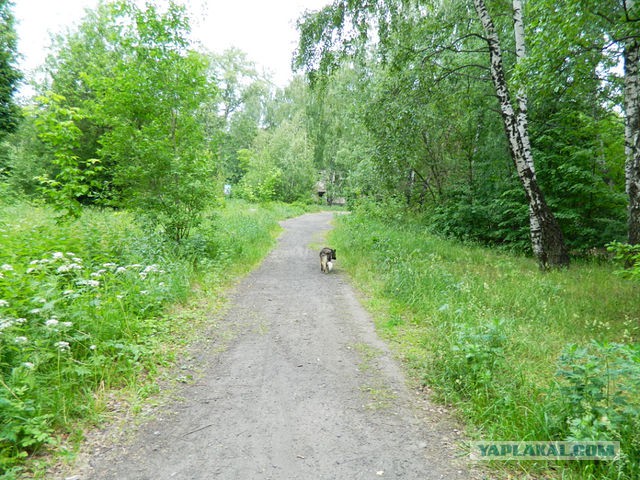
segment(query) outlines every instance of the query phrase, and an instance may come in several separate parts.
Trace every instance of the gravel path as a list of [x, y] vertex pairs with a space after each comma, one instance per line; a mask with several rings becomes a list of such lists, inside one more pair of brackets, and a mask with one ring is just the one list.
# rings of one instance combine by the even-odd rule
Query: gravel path
[[340, 250], [332, 273], [320, 274], [318, 252], [331, 225], [332, 213], [309, 214], [282, 222], [285, 231], [264, 263], [240, 283], [233, 295], [223, 322], [234, 325], [237, 335], [223, 352], [204, 352], [206, 368], [193, 384], [185, 386], [180, 400], [159, 412], [156, 418], [139, 427], [131, 441], [92, 455], [86, 474], [75, 476], [80, 480], [106, 480], [303, 479], [466, 479], [471, 477], [465, 458], [455, 458], [457, 434], [451, 421], [419, 395], [407, 388], [403, 375], [385, 344], [377, 337], [371, 321], [340, 268]]

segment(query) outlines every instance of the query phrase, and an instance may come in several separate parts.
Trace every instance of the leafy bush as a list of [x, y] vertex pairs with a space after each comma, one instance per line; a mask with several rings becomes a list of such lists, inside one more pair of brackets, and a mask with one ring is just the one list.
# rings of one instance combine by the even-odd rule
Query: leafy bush
[[504, 371], [506, 365], [505, 350], [507, 339], [504, 320], [496, 319], [490, 323], [474, 326], [459, 323], [455, 328], [456, 333], [452, 338], [447, 350], [439, 356], [439, 369], [444, 372], [444, 380], [452, 390], [459, 392], [462, 396], [469, 397], [477, 394], [485, 395], [495, 387], [494, 376], [500, 371]]
[[618, 272], [622, 277], [640, 280], [640, 245], [631, 245], [615, 241], [607, 244], [607, 250], [614, 254], [614, 259], [622, 264], [626, 268]]
[[560, 357], [558, 364], [559, 389], [566, 417], [566, 439], [582, 441], [599, 440], [619, 441], [621, 445], [622, 455], [618, 469], [626, 472], [629, 478], [637, 478], [640, 473], [640, 465], [637, 461], [640, 455], [640, 345], [628, 345], [617, 343], [602, 343], [593, 341], [583, 348], [574, 344], [567, 346]]

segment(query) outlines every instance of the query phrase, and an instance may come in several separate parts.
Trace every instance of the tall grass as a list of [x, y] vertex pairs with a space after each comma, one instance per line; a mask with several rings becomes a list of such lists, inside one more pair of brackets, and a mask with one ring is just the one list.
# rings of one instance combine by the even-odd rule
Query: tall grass
[[342, 253], [342, 262], [361, 288], [369, 293], [380, 331], [396, 345], [413, 374], [434, 389], [439, 400], [454, 403], [469, 425], [470, 436], [485, 440], [541, 440], [592, 439], [621, 441], [624, 457], [618, 462], [569, 462], [561, 464], [520, 463], [523, 470], [554, 470], [554, 478], [637, 478], [640, 468], [638, 457], [640, 450], [640, 350], [637, 342], [640, 331], [640, 290], [637, 284], [617, 276], [612, 265], [584, 262], [562, 271], [541, 273], [532, 259], [450, 241], [434, 236], [419, 222], [405, 217], [381, 218], [374, 209], [364, 208], [340, 219], [331, 241]]
[[10, 479], [22, 471], [24, 460], [73, 431], [77, 422], [98, 417], [104, 407], [97, 392], [152, 382], [159, 363], [166, 361], [167, 346], [176, 342], [176, 336], [190, 329], [178, 323], [191, 321], [170, 314], [169, 306], [187, 300], [194, 282], [217, 296], [223, 286], [255, 265], [272, 246], [280, 218], [301, 213], [301, 208], [278, 205], [257, 206], [239, 202], [228, 202], [225, 207], [214, 212], [188, 240], [178, 244], [142, 229], [131, 215], [125, 212], [86, 210], [79, 220], [56, 225], [51, 211], [26, 204], [0, 205], [0, 474]]

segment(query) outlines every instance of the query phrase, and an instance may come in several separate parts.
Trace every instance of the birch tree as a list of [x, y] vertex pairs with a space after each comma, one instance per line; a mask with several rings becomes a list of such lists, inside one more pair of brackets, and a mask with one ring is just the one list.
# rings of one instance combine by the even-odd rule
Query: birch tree
[[[640, 51], [640, 35], [636, 34], [625, 39], [624, 44], [624, 100], [625, 122], [625, 157], [626, 191], [629, 197], [628, 238], [630, 244], [640, 244], [640, 82], [639, 73]], [[637, 26], [640, 21], [640, 14], [634, 0], [623, 1], [625, 22], [633, 23]]]
[[[625, 131], [625, 188], [628, 198], [628, 239], [630, 244], [640, 244], [640, 86], [639, 73], [640, 51], [640, 3], [636, 0], [604, 0], [596, 2], [589, 0], [539, 0], [535, 2], [536, 32], [534, 55], [537, 70], [546, 71], [544, 75], [551, 83], [556, 66], [567, 63], [566, 59], [593, 55], [595, 51], [599, 56], [599, 80], [603, 83], [614, 84], [609, 101], [621, 107], [624, 115]], [[623, 100], [621, 106], [616, 98], [619, 93], [616, 88], [614, 75], [619, 61], [623, 64], [622, 85]], [[579, 72], [571, 72], [575, 82], [584, 81]], [[563, 39], [550, 49], [548, 44], [559, 36]]]
[[[530, 232], [533, 252], [542, 268], [568, 265], [569, 261], [568, 253], [561, 230], [556, 219], [547, 204], [536, 177], [528, 131], [527, 96], [524, 87], [519, 87], [517, 94], [517, 111], [514, 107], [506, 77], [500, 40], [493, 21], [484, 0], [474, 0], [474, 6], [484, 30], [484, 37], [489, 48], [491, 76], [498, 100], [511, 155], [523, 186], [529, 206]], [[522, 59], [526, 54], [521, 0], [513, 0], [513, 12], [516, 53], [518, 60]]]
[[[530, 234], [532, 249], [542, 268], [568, 265], [569, 257], [562, 233], [557, 221], [546, 202], [537, 180], [528, 133], [526, 92], [523, 87], [518, 90], [514, 99], [507, 79], [499, 35], [484, 0], [456, 3], [423, 1], [417, 2], [382, 0], [371, 2], [360, 0], [335, 0], [333, 4], [314, 14], [307, 14], [299, 24], [301, 33], [300, 46], [297, 56], [297, 64], [305, 67], [312, 72], [330, 70], [339, 63], [340, 54], [352, 55], [363, 50], [364, 39], [377, 37], [382, 47], [392, 31], [402, 29], [404, 13], [412, 19], [443, 15], [443, 20], [440, 26], [430, 34], [434, 39], [425, 41], [429, 46], [425, 48], [421, 45], [402, 45], [400, 49], [422, 51], [425, 58], [433, 58], [446, 52], [476, 54], [481, 51], [474, 45], [464, 46], [465, 43], [481, 37], [488, 47], [490, 73], [499, 103], [502, 119], [511, 156], [524, 190], [529, 208]], [[521, 1], [514, 1], [514, 23], [519, 58], [525, 57], [524, 30]], [[473, 61], [468, 65], [464, 65], [445, 72], [445, 76], [457, 74], [467, 67], [484, 69], [487, 65], [478, 65]], [[473, 30], [478, 23], [471, 21], [475, 15], [480, 21], [483, 34]], [[368, 30], [373, 25], [378, 27], [375, 35], [371, 35]], [[418, 62], [414, 68], [422, 67]]]

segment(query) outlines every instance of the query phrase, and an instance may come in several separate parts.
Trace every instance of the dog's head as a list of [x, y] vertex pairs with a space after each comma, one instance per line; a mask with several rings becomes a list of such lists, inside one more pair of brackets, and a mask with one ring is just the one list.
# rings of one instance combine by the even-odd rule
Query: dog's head
[[336, 260], [337, 259], [336, 254], [336, 249], [331, 249], [331, 258], [332, 260]]

